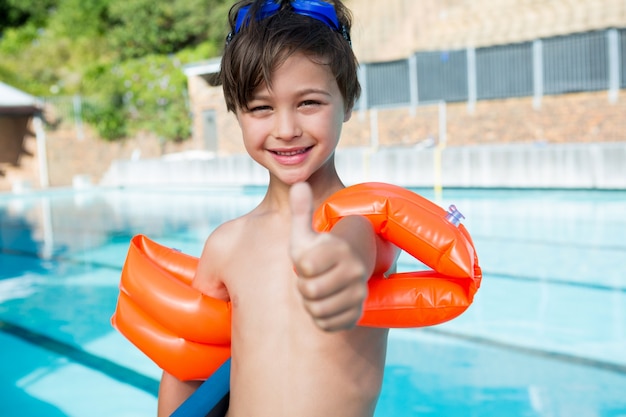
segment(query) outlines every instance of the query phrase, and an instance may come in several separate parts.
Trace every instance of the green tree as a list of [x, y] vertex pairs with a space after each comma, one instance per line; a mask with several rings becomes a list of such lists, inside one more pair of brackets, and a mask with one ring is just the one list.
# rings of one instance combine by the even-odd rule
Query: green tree
[[105, 139], [112, 140], [143, 130], [151, 131], [163, 139], [178, 141], [186, 139], [190, 133], [191, 121], [186, 100], [186, 78], [180, 67], [180, 62], [175, 58], [162, 55], [152, 55], [130, 60], [111, 66], [93, 66], [85, 78], [86, 90], [95, 91], [99, 86], [99, 91], [91, 95], [88, 104], [88, 120], [95, 125]]
[[226, 3], [224, 1], [184, 0], [165, 2], [156, 2], [152, 0], [112, 0], [109, 9], [110, 29], [108, 37], [112, 45], [120, 54], [122, 59], [141, 57], [150, 54], [171, 54], [185, 48], [195, 46], [209, 39], [208, 27], [213, 7]]
[[0, 0], [0, 35], [8, 28], [22, 26], [28, 23], [36, 27], [42, 27], [46, 24], [48, 17], [54, 10], [57, 5], [59, 0]]
[[222, 48], [226, 31], [226, 16], [233, 0], [178, 0], [166, 3], [143, 0], [0, 0], [0, 10], [6, 18], [0, 21], [0, 79], [37, 96], [81, 94], [84, 98], [85, 117], [98, 131], [104, 140], [115, 140], [142, 130], [152, 131], [164, 140], [183, 140], [189, 136], [191, 123], [186, 98], [186, 79], [181, 68], [184, 64], [217, 56]]
[[54, 15], [50, 20], [47, 28], [54, 33], [56, 38], [68, 38], [75, 41], [84, 39], [99, 42], [99, 38], [106, 36], [108, 29], [107, 25], [108, 21], [108, 11], [110, 0], [61, 0]]

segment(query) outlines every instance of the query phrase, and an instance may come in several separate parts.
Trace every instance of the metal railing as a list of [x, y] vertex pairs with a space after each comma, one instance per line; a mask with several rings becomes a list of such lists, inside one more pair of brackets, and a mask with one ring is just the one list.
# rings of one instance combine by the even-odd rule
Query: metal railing
[[456, 50], [419, 52], [403, 60], [362, 64], [360, 76], [363, 89], [363, 94], [357, 107], [361, 109], [416, 105], [441, 101], [451, 102], [484, 100], [514, 97], [534, 96], [538, 103], [543, 95], [555, 95], [574, 92], [608, 90], [611, 97], [617, 97], [617, 91], [626, 87], [626, 28], [602, 30], [541, 39], [522, 43]]

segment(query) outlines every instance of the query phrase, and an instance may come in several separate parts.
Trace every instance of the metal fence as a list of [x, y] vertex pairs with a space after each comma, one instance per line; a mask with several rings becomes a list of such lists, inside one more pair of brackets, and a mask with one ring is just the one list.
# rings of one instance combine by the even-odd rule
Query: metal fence
[[621, 69], [620, 86], [622, 88], [626, 88], [626, 29], [618, 31], [619, 35], [618, 40], [620, 45], [618, 49], [619, 50], [620, 58], [618, 61]]
[[429, 103], [440, 101], [451, 102], [484, 100], [513, 97], [533, 96], [538, 99], [544, 95], [554, 95], [574, 92], [608, 90], [616, 97], [619, 89], [626, 88], [626, 29], [609, 29], [534, 40], [530, 42], [450, 51], [437, 51], [419, 52], [406, 59], [387, 62], [362, 64], [361, 79], [364, 90], [358, 106], [362, 109], [401, 106]]
[[607, 40], [607, 35], [602, 32], [594, 32], [590, 33], [572, 35], [565, 37], [559, 37], [543, 40], [543, 63], [544, 93], [549, 94], [559, 94], [582, 91], [595, 91], [609, 88], [609, 66]]
[[533, 47], [531, 42], [487, 48], [476, 49], [476, 65], [477, 99], [493, 99], [513, 97], [529, 96], [533, 94]]
[[366, 66], [366, 91], [370, 92], [371, 101], [368, 105], [375, 107], [398, 104], [406, 105], [410, 103], [411, 99], [407, 81], [410, 80], [409, 60], [400, 60], [383, 63], [374, 63]]
[[417, 64], [418, 96], [419, 101], [465, 101], [468, 97], [468, 79], [466, 69], [468, 65], [468, 57], [466, 51], [439, 51], [437, 52], [423, 52], [416, 55]]

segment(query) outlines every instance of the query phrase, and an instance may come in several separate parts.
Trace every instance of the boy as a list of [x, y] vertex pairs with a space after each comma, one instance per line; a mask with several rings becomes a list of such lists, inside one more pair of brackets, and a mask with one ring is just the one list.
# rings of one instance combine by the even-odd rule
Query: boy
[[[312, 211], [326, 198], [344, 187], [335, 169], [334, 154], [344, 122], [349, 120], [354, 103], [360, 92], [357, 76], [357, 62], [351, 48], [349, 34], [351, 21], [349, 12], [339, 0], [330, 3], [319, 0], [245, 0], [234, 4], [229, 17], [232, 30], [227, 39], [219, 80], [222, 84], [228, 109], [235, 114], [241, 129], [245, 148], [252, 158], [267, 169], [269, 176], [267, 192], [261, 203], [248, 214], [221, 225], [207, 238], [192, 285], [210, 296], [232, 301], [232, 361], [229, 417], [326, 416], [357, 417], [372, 416], [381, 388], [387, 341], [387, 329], [356, 327], [367, 293], [367, 281], [374, 271], [377, 259], [397, 249], [376, 236], [368, 220], [359, 216], [346, 216], [327, 234], [316, 234], [311, 227]], [[159, 393], [159, 416], [168, 416], [197, 388], [200, 382], [183, 382], [164, 372]]]

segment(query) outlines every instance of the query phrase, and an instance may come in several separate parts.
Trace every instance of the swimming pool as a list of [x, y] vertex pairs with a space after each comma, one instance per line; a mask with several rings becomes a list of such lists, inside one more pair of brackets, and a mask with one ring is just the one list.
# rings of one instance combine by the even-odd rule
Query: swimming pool
[[[466, 217], [465, 223], [474, 238], [484, 272], [483, 284], [472, 307], [460, 319], [428, 329], [393, 330], [390, 338], [385, 379], [376, 416], [594, 416], [611, 417], [626, 416], [626, 220], [626, 191], [445, 190], [440, 205], [455, 204]], [[115, 306], [119, 276], [131, 235], [142, 233], [161, 243], [198, 256], [205, 238], [218, 224], [252, 208], [262, 196], [263, 188], [60, 190], [20, 195], [0, 195], [0, 416], [63, 416], [155, 416], [156, 390], [160, 370], [110, 327], [109, 320]], [[400, 270], [415, 270], [415, 262], [404, 254], [400, 260]], [[419, 190], [420, 195], [433, 199], [432, 190]]]

